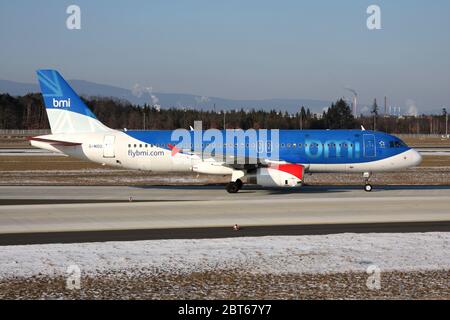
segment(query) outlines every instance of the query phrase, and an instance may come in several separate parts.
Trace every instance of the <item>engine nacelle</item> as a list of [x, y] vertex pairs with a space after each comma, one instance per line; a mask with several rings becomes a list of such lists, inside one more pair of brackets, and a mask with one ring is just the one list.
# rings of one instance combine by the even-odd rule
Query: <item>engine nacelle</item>
[[259, 185], [263, 187], [287, 187], [291, 188], [300, 187], [302, 184], [304, 171], [304, 167], [302, 165], [290, 164], [282, 164], [280, 165], [273, 165], [269, 167], [265, 168], [258, 168], [255, 174], [248, 178], [249, 183], [254, 183]]

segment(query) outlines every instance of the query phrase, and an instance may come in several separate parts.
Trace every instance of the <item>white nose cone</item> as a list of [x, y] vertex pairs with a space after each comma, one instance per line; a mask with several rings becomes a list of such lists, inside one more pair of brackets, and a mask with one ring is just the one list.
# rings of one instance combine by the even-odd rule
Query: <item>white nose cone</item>
[[422, 161], [422, 157], [420, 153], [413, 149], [411, 149], [407, 151], [407, 155], [406, 156], [409, 163], [409, 166], [418, 166]]

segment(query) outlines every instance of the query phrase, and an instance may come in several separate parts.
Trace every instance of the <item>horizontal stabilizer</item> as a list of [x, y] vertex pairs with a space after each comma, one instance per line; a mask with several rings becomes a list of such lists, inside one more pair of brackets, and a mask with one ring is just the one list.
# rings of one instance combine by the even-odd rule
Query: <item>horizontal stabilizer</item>
[[49, 144], [57, 146], [75, 146], [83, 144], [81, 143], [73, 142], [57, 140], [47, 139], [36, 137], [28, 137], [27, 140], [32, 141], [36, 141], [49, 143]]

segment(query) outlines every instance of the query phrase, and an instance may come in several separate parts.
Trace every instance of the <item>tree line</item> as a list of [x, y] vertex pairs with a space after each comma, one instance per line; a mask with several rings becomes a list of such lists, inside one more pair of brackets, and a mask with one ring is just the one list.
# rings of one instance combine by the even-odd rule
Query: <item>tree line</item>
[[[354, 117], [350, 107], [346, 101], [339, 99], [321, 114], [312, 113], [308, 107], [300, 107], [298, 112], [294, 114], [272, 110], [268, 111], [256, 110], [212, 111], [174, 108], [166, 109], [161, 109], [148, 105], [141, 106], [133, 105], [127, 101], [113, 98], [101, 97], [82, 98], [100, 121], [111, 128], [120, 129], [150, 129], [168, 130], [193, 126], [194, 121], [202, 120], [204, 129], [214, 128], [219, 129], [227, 128], [256, 129], [349, 129], [359, 128], [362, 124], [366, 129], [374, 129], [391, 133], [445, 133], [445, 115], [406, 117], [381, 116], [377, 113], [367, 116]], [[0, 94], [0, 129], [50, 129], [41, 94], [34, 93], [21, 96], [11, 96], [7, 94]]]

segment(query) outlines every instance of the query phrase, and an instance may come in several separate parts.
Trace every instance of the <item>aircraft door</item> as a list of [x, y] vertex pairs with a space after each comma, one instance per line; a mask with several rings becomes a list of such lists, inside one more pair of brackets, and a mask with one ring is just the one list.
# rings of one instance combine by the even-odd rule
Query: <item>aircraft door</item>
[[375, 136], [372, 134], [365, 134], [363, 135], [364, 149], [364, 157], [374, 157], [376, 156], [375, 141]]
[[114, 143], [115, 145], [115, 136], [113, 135], [106, 135], [104, 136], [103, 153], [103, 157], [106, 158], [114, 158], [115, 156]]

